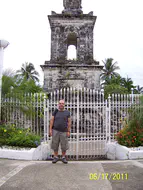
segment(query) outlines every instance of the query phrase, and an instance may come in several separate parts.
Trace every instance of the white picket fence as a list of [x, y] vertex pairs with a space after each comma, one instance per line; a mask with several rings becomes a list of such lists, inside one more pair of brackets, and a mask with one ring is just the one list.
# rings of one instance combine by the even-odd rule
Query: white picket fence
[[[92, 89], [82, 88], [84, 89], [66, 88], [54, 91], [48, 94], [48, 99], [46, 94], [30, 94], [24, 95], [22, 100], [18, 97], [14, 99], [12, 98], [5, 98], [2, 103], [3, 112], [4, 116], [6, 122], [13, 124], [17, 126], [30, 127], [33, 132], [42, 136], [44, 141], [51, 142], [51, 137], [49, 137], [49, 124], [52, 113], [57, 107], [60, 99], [65, 99], [65, 109], [69, 110], [71, 114], [72, 125], [71, 130], [71, 134], [69, 138], [69, 149], [67, 152], [69, 159], [94, 159], [97, 157], [106, 157], [106, 145], [107, 141], [112, 141], [116, 137], [114, 136], [122, 127], [124, 118], [128, 118], [128, 108], [132, 106], [139, 106], [140, 99], [140, 95], [128, 94], [130, 95], [116, 95], [109, 96], [107, 100], [104, 97], [104, 93]], [[27, 115], [23, 113], [29, 111]], [[51, 157], [53, 152], [51, 151]]]

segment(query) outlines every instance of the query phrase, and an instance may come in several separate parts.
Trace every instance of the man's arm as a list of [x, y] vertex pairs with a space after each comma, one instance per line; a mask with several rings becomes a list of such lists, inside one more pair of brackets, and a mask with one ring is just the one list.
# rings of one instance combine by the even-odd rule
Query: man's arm
[[68, 132], [70, 132], [71, 126], [71, 118], [68, 118]]
[[49, 133], [50, 131], [50, 136], [52, 136], [52, 129], [54, 121], [54, 117], [53, 115], [50, 121], [50, 130]]

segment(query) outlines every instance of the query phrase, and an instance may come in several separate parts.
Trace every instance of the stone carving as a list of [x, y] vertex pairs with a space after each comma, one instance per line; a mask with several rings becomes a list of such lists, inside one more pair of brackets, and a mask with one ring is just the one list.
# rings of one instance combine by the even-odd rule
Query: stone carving
[[81, 0], [63, 0], [63, 5], [65, 9], [81, 9]]
[[53, 11], [51, 11], [52, 16], [53, 15], [57, 15], [57, 13]]

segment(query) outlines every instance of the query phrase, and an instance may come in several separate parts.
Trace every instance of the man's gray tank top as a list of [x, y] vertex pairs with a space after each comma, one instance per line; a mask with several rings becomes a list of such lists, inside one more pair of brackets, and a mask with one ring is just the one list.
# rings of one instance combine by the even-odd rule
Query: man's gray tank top
[[60, 111], [55, 110], [52, 115], [53, 117], [54, 115], [54, 118], [53, 129], [61, 132], [67, 132], [68, 122], [68, 118], [70, 118], [70, 112], [68, 110]]

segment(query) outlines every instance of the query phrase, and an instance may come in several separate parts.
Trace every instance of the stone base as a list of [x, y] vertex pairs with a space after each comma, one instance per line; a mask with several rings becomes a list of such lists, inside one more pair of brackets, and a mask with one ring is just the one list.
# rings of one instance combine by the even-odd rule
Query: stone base
[[44, 143], [42, 144], [36, 148], [26, 149], [17, 150], [5, 148], [0, 148], [0, 158], [16, 159], [19, 160], [46, 160], [50, 154], [50, 149], [48, 144], [44, 144]]
[[129, 148], [128, 148], [125, 146], [123, 146], [117, 143], [117, 142], [113, 142], [111, 143], [107, 143], [107, 158], [113, 160], [126, 160], [141, 159], [143, 158], [143, 147]]
[[77, 88], [89, 88], [99, 90], [100, 88], [100, 76], [103, 66], [97, 64], [97, 62], [94, 63], [90, 65], [86, 64], [77, 64], [76, 61], [71, 61], [71, 62], [64, 64], [57, 63], [53, 64], [52, 62], [46, 62], [45, 65], [41, 65], [42, 68], [44, 73], [44, 87], [43, 85], [44, 91], [49, 92], [54, 90], [59, 89], [70, 87]]

